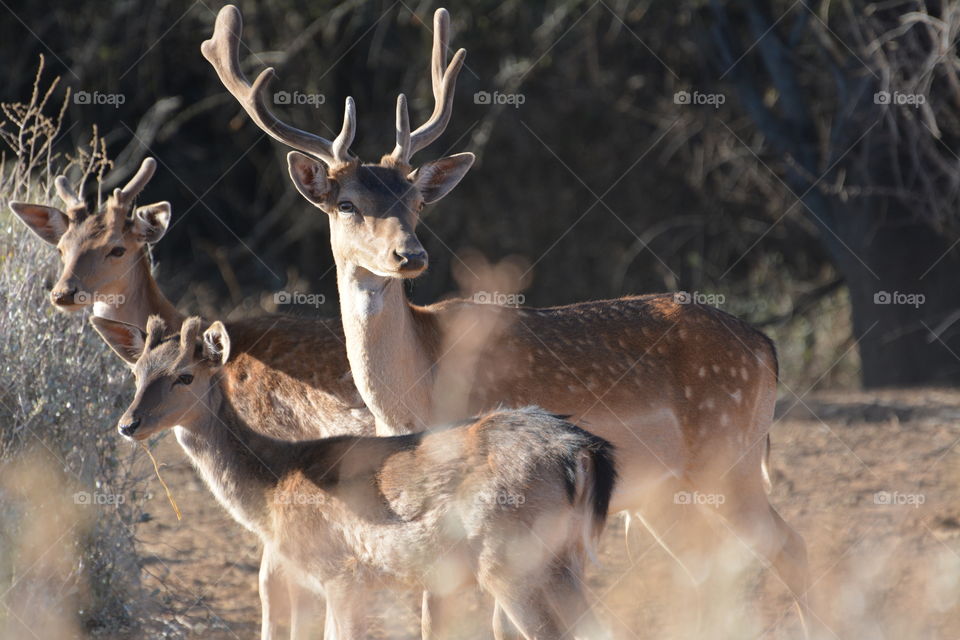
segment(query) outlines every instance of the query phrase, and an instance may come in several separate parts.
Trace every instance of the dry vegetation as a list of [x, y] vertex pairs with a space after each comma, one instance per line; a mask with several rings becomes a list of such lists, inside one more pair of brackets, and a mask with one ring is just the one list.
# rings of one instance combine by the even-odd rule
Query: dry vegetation
[[133, 632], [150, 617], [151, 602], [141, 585], [141, 562], [136, 545], [136, 526], [142, 519], [146, 486], [142, 465], [136, 465], [134, 451], [116, 438], [113, 426], [128, 392], [128, 373], [88, 328], [85, 316], [56, 313], [47, 300], [48, 283], [57, 271], [56, 253], [15, 220], [7, 206], [12, 199], [52, 203], [52, 177], [62, 170], [95, 178], [107, 165], [95, 131], [90, 148], [63, 157], [52, 147], [60, 128], [62, 111], [50, 103], [57, 80], [47, 85], [38, 73], [35, 91], [27, 103], [1, 105], [4, 116], [0, 136], [7, 145], [0, 194], [0, 319], [2, 377], [0, 381], [0, 594], [0, 638], [66, 638], [89, 634], [101, 636]]

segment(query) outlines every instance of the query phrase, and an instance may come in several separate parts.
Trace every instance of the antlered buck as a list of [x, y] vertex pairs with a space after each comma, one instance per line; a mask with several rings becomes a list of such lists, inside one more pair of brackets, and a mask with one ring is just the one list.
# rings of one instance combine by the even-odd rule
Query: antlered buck
[[587, 551], [603, 530], [615, 474], [610, 444], [540, 409], [497, 411], [438, 431], [393, 437], [344, 436], [297, 443], [271, 438], [245, 421], [231, 404], [221, 372], [232, 354], [228, 329], [216, 321], [200, 336], [200, 318], [187, 318], [178, 334], [169, 334], [160, 318], [151, 318], [145, 333], [134, 326], [94, 317], [95, 328], [133, 366], [137, 393], [118, 424], [122, 436], [140, 441], [170, 428], [219, 501], [235, 519], [262, 539], [266, 554], [305, 584], [325, 593], [328, 603], [328, 638], [368, 638], [365, 620], [374, 589], [384, 586], [430, 587], [438, 603], [431, 611], [434, 633], [444, 638], [461, 616], [461, 594], [476, 583], [491, 594], [526, 639], [569, 637], [590, 622], [589, 606], [582, 592], [582, 569]]
[[397, 99], [395, 148], [377, 163], [363, 163], [349, 151], [357, 124], [354, 100], [347, 98], [342, 129], [333, 141], [288, 125], [271, 112], [269, 100], [273, 69], [264, 69], [251, 85], [239, 68], [238, 50], [242, 25], [239, 10], [229, 5], [220, 10], [213, 37], [202, 44], [202, 51], [226, 87], [261, 130], [296, 150], [288, 155], [290, 177], [302, 195], [328, 216], [348, 357], [357, 387], [376, 419], [378, 434], [409, 433], [455, 416], [440, 415], [443, 356], [460, 337], [455, 328], [465, 316], [497, 328], [479, 351], [463, 416], [497, 406], [539, 405], [571, 418], [616, 445], [621, 480], [613, 497], [612, 509], [639, 513], [644, 525], [701, 580], [711, 551], [698, 548], [705, 536], [682, 535], [691, 530], [688, 517], [703, 525], [703, 515], [678, 495], [723, 494], [716, 511], [737, 536], [765, 558], [795, 596], [803, 618], [807, 610], [808, 573], [805, 542], [770, 505], [765, 490], [764, 452], [776, 400], [777, 358], [770, 339], [737, 318], [708, 306], [682, 303], [669, 294], [631, 297], [542, 309], [493, 307], [459, 299], [422, 307], [408, 302], [403, 283], [424, 273], [429, 259], [415, 232], [422, 208], [449, 193], [471, 167], [474, 155], [464, 152], [412, 167], [411, 157], [439, 137], [450, 120], [456, 79], [466, 56], [461, 48], [447, 65], [449, 18], [445, 9], [436, 12], [432, 61], [433, 111], [425, 123], [411, 132], [405, 96]]

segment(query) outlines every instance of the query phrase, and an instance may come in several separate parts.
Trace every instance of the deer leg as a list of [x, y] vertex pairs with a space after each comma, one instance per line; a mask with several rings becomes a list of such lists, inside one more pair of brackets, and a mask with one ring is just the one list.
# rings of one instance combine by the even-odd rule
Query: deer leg
[[585, 586], [581, 568], [583, 564], [582, 558], [576, 558], [571, 561], [557, 566], [554, 571], [550, 581], [544, 588], [547, 597], [564, 626], [565, 636], [572, 638], [577, 637], [600, 638], [608, 636], [595, 616], [584, 590]]
[[[554, 578], [552, 570], [547, 566], [541, 571], [516, 573], [504, 572], [503, 568], [510, 565], [497, 564], [494, 572], [481, 566], [481, 585], [492, 595], [496, 602], [494, 625], [495, 633], [511, 634], [515, 629], [526, 640], [558, 639], [564, 636], [564, 624], [555, 611], [547, 594], [546, 586], [550, 585]], [[506, 635], [505, 637], [517, 637], [514, 635]]]
[[661, 484], [642, 505], [636, 517], [664, 551], [671, 557], [676, 566], [687, 579], [696, 616], [693, 627], [699, 637], [706, 632], [705, 623], [707, 600], [705, 596], [706, 584], [712, 572], [716, 545], [712, 522], [695, 503], [690, 487], [678, 478], [671, 478]]
[[449, 592], [441, 594], [425, 591], [423, 593], [421, 620], [421, 633], [424, 640], [431, 640], [458, 636], [464, 629], [465, 624], [464, 617], [464, 600], [472, 591], [472, 585], [468, 586], [464, 585]]
[[822, 630], [822, 625], [811, 610], [808, 601], [808, 591], [810, 583], [806, 544], [803, 539], [790, 525], [786, 523], [769, 502], [758, 473], [755, 481], [748, 479], [726, 494], [726, 501], [718, 507], [720, 514], [729, 525], [736, 536], [766, 561], [791, 592], [796, 602], [805, 637], [809, 637], [807, 624]]
[[261, 603], [261, 640], [277, 640], [280, 636], [280, 630], [290, 618], [290, 604], [288, 600], [287, 579], [274, 554], [265, 548], [262, 554], [259, 575], [259, 591]]
[[494, 602], [494, 610], [492, 623], [493, 627], [493, 633], [495, 640], [518, 640], [522, 637], [518, 629], [514, 626], [506, 612], [500, 604], [498, 600]]
[[292, 578], [288, 578], [288, 588], [290, 607], [290, 640], [304, 640], [315, 636], [314, 625], [317, 618], [316, 611], [317, 598], [315, 594]]
[[325, 624], [325, 638], [329, 639], [344, 640], [362, 639], [368, 636], [366, 625], [366, 615], [369, 611], [368, 590], [365, 585], [349, 581], [338, 581], [324, 583], [327, 610]]

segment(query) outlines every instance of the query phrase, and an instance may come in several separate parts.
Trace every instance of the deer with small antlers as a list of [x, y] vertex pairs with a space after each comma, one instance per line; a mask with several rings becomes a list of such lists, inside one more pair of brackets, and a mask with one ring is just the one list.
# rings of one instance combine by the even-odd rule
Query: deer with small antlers
[[[152, 272], [149, 247], [163, 238], [171, 221], [171, 205], [167, 202], [135, 207], [134, 202], [156, 171], [156, 161], [148, 157], [127, 185], [114, 191], [103, 206], [91, 211], [64, 176], [58, 176], [54, 185], [65, 206], [63, 210], [51, 206], [13, 202], [10, 209], [39, 237], [58, 248], [63, 267], [51, 294], [51, 303], [62, 311], [73, 312], [92, 306], [94, 316], [145, 329], [149, 316], [160, 316], [171, 329], [178, 330], [184, 318], [163, 293]], [[233, 343], [233, 357], [220, 373], [236, 412], [267, 435], [288, 440], [300, 440], [344, 434], [373, 434], [373, 418], [364, 405], [350, 376], [340, 319], [295, 317], [276, 315], [229, 322]], [[265, 553], [261, 561], [262, 638], [277, 638], [280, 627], [289, 626], [292, 638], [307, 627], [313, 595], [308, 593]]]
[[[706, 536], [677, 535], [703, 525], [706, 517], [676, 496], [691, 492], [724, 495], [716, 511], [734, 533], [770, 564], [795, 597], [802, 618], [812, 619], [807, 605], [808, 573], [805, 542], [771, 506], [765, 491], [765, 448], [776, 402], [777, 356], [768, 337], [729, 314], [665, 294], [630, 297], [543, 309], [495, 307], [457, 300], [421, 307], [408, 302], [403, 282], [424, 273], [429, 259], [415, 232], [422, 208], [443, 198], [463, 177], [475, 160], [471, 153], [456, 154], [412, 168], [411, 157], [438, 138], [450, 121], [455, 83], [466, 53], [461, 48], [447, 64], [449, 17], [444, 9], [436, 11], [431, 72], [435, 107], [427, 122], [411, 132], [405, 96], [397, 97], [395, 148], [377, 163], [363, 163], [349, 151], [356, 128], [356, 104], [347, 97], [342, 128], [333, 141], [288, 125], [273, 114], [267, 101], [274, 70], [265, 68], [251, 85], [239, 68], [238, 50], [242, 26], [240, 12], [229, 4], [219, 11], [213, 36], [200, 48], [222, 82], [260, 129], [295, 150], [288, 155], [289, 173], [298, 192], [328, 216], [349, 362], [360, 394], [376, 418], [378, 434], [410, 433], [436, 423], [438, 372], [454, 315], [493, 319], [503, 328], [483, 347], [466, 411], [476, 413], [502, 403], [511, 406], [534, 404], [568, 416], [617, 446], [621, 479], [611, 505], [615, 511], [637, 512], [656, 538], [700, 581], [709, 570], [709, 552], [698, 547]], [[673, 527], [694, 517], [693, 526]]]
[[610, 444], [540, 409], [497, 411], [438, 431], [385, 438], [350, 436], [295, 442], [271, 438], [249, 425], [232, 404], [221, 372], [231, 356], [231, 336], [219, 321], [200, 334], [200, 318], [187, 318], [178, 334], [170, 335], [161, 319], [151, 317], [146, 332], [130, 325], [94, 316], [93, 325], [133, 369], [137, 393], [118, 424], [122, 436], [139, 441], [166, 429], [174, 429], [177, 439], [219, 501], [235, 519], [262, 539], [266, 553], [305, 583], [321, 588], [328, 600], [328, 633], [337, 638], [363, 638], [370, 593], [379, 585], [429, 586], [444, 604], [431, 610], [435, 634], [443, 638], [460, 616], [459, 594], [475, 583], [490, 593], [525, 638], [561, 638], [583, 626], [591, 617], [581, 586], [585, 553], [602, 531], [616, 474]]

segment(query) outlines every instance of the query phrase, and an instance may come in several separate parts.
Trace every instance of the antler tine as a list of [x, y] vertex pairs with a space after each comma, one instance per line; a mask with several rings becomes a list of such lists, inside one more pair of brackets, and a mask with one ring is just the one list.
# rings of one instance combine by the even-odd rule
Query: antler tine
[[275, 75], [273, 67], [264, 69], [251, 85], [240, 69], [239, 60], [240, 34], [242, 30], [242, 18], [239, 10], [233, 5], [225, 5], [217, 15], [213, 37], [201, 44], [201, 52], [215, 70], [224, 86], [232, 94], [255, 123], [273, 138], [291, 147], [312, 155], [331, 165], [353, 160], [348, 150], [355, 128], [355, 108], [349, 98], [342, 130], [334, 143], [320, 136], [296, 128], [278, 119], [269, 109], [266, 96], [269, 85]]
[[142, 162], [140, 168], [130, 181], [121, 189], [115, 189], [114, 194], [115, 198], [124, 203], [129, 203], [133, 201], [139, 193], [143, 190], [154, 174], [156, 169], [156, 161], [151, 157], [146, 157]]
[[439, 138], [447, 126], [451, 116], [456, 80], [465, 60], [466, 50], [460, 48], [447, 66], [446, 61], [446, 53], [449, 37], [449, 13], [442, 8], [435, 11], [434, 22], [434, 39], [431, 63], [432, 85], [435, 103], [434, 110], [429, 119], [410, 134], [409, 143], [401, 146], [399, 123], [397, 145], [391, 155], [395, 161], [407, 164], [413, 155]]
[[344, 117], [341, 131], [335, 139], [332, 146], [332, 151], [335, 158], [341, 162], [345, 162], [350, 161], [349, 148], [353, 141], [355, 136], [356, 126], [356, 110], [355, 103], [352, 97], [348, 96], [345, 101]]
[[411, 135], [406, 96], [402, 93], [398, 95], [396, 111], [396, 145], [391, 154], [391, 158], [401, 160], [405, 163], [409, 160], [409, 154]]
[[84, 204], [83, 200], [81, 199], [70, 185], [69, 181], [64, 175], [60, 175], [55, 178], [55, 188], [58, 195], [68, 207], [80, 206]]
[[431, 65], [432, 85], [435, 101], [442, 99], [439, 92], [447, 62], [447, 51], [449, 40], [449, 31], [450, 19], [449, 12], [444, 8], [438, 8], [434, 16], [434, 36]]

